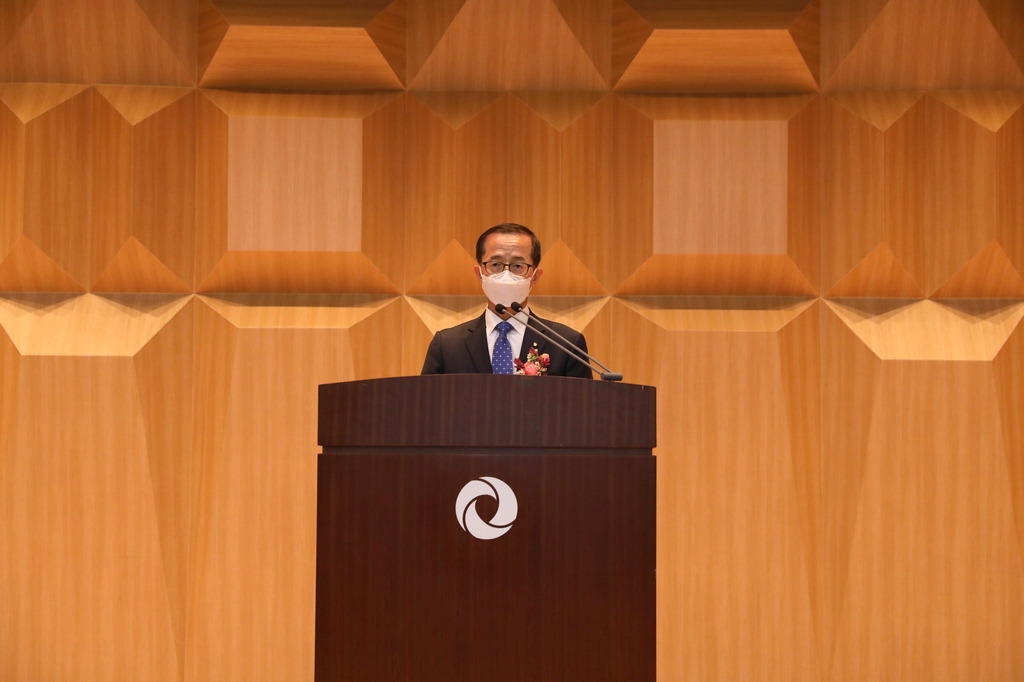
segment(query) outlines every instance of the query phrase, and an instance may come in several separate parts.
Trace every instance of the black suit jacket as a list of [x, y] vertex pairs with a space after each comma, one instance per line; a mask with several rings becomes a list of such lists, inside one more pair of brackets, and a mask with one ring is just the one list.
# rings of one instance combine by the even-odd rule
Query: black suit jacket
[[[421, 374], [493, 373], [488, 346], [485, 313], [469, 322], [436, 333], [428, 348]], [[536, 343], [538, 354], [548, 353], [551, 361], [547, 373], [553, 376], [566, 376], [593, 379], [591, 369], [554, 345], [546, 336], [527, 326], [519, 358], [524, 361], [530, 348]], [[568, 326], [541, 319], [543, 323], [588, 352], [584, 336]]]

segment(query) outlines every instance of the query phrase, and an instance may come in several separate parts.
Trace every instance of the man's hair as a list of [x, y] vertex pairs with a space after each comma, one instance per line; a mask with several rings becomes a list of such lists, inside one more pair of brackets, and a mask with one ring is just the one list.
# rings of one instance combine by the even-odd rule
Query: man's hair
[[531, 238], [531, 249], [530, 256], [534, 267], [539, 266], [541, 259], [541, 244], [538, 238], [533, 231], [522, 225], [514, 223], [504, 223], [492, 227], [482, 233], [479, 237], [476, 244], [476, 261], [481, 263], [485, 252], [485, 243], [488, 237], [495, 234], [520, 235], [525, 235]]

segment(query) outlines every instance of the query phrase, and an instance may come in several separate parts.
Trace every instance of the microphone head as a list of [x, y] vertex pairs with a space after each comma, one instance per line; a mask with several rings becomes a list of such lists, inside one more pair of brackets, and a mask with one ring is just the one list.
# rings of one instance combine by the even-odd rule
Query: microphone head
[[522, 311], [523, 307], [519, 302], [513, 302], [510, 307], [517, 313]]
[[507, 310], [505, 305], [498, 303], [500, 304], [495, 304], [495, 310], [499, 315], [504, 314], [505, 314]]

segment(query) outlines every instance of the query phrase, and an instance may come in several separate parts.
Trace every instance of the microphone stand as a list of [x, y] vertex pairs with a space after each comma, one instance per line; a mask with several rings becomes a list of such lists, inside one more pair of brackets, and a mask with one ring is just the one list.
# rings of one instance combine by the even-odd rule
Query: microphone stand
[[[603, 381], [622, 381], [623, 377], [621, 373], [615, 373], [573, 343], [541, 321], [527, 310], [518, 302], [514, 302], [508, 307], [501, 304], [495, 304], [495, 309], [498, 314], [505, 314], [509, 309], [513, 310], [511, 316], [543, 334], [550, 341], [556, 346], [597, 373]], [[524, 321], [516, 316], [520, 313], [525, 313], [528, 318]], [[551, 335], [562, 341], [565, 345], [555, 340]], [[598, 365], [604, 372], [596, 368], [594, 364]], [[536, 326], [530, 324], [531, 319]]]

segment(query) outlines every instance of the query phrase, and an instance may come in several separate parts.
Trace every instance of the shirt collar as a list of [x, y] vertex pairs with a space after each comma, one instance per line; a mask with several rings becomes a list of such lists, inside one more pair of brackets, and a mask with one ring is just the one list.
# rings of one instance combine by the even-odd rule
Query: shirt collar
[[[497, 326], [503, 320], [488, 307], [485, 311], [485, 321], [487, 334], [491, 334]], [[521, 313], [511, 317], [508, 320], [515, 330], [521, 334], [525, 334], [526, 324], [520, 320], [526, 316]], [[524, 313], [530, 310], [528, 305], [523, 308]]]

